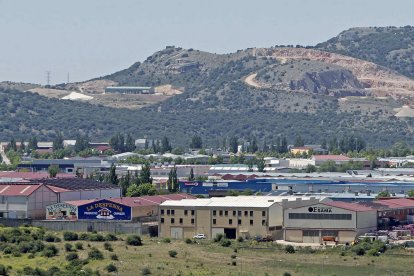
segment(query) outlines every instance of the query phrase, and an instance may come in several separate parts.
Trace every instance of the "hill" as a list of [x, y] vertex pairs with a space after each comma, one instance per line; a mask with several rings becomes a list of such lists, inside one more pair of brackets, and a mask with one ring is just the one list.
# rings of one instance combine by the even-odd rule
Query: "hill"
[[369, 61], [389, 68], [411, 78], [414, 78], [414, 26], [406, 26], [404, 27], [382, 27], [352, 28], [342, 32], [337, 36], [332, 38], [325, 42], [316, 45], [315, 48], [322, 50], [341, 54]]

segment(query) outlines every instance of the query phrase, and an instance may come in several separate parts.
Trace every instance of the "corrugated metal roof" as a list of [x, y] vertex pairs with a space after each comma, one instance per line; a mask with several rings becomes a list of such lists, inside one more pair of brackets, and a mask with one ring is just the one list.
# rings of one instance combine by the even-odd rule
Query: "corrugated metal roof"
[[38, 189], [41, 185], [42, 184], [34, 184], [14, 183], [4, 183], [0, 184], [0, 196], [28, 196]]
[[366, 206], [361, 204], [355, 203], [351, 203], [339, 201], [333, 201], [331, 202], [325, 202], [322, 204], [329, 206], [340, 208], [353, 211], [374, 211], [375, 209]]

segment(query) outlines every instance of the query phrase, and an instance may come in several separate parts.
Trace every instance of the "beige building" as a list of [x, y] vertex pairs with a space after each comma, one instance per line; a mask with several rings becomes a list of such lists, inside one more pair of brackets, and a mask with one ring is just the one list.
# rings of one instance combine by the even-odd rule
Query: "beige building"
[[159, 236], [164, 237], [170, 237], [179, 239], [186, 238], [191, 238], [197, 234], [205, 234], [208, 239], [214, 238], [217, 234], [223, 234], [228, 238], [234, 239], [240, 237], [246, 238], [263, 237], [270, 235], [274, 238], [282, 238], [283, 214], [284, 209], [319, 203], [320, 199], [313, 197], [306, 197], [302, 198], [290, 197], [264, 196], [243, 196], [233, 197], [229, 196], [204, 199], [187, 199], [176, 201], [166, 201], [160, 205], [159, 230]]
[[377, 210], [354, 203], [350, 203], [335, 201], [316, 204], [312, 204], [296, 208], [289, 208], [284, 210], [284, 239], [288, 241], [310, 243], [322, 243], [327, 240], [334, 241], [340, 243], [353, 242], [357, 236], [377, 230]]

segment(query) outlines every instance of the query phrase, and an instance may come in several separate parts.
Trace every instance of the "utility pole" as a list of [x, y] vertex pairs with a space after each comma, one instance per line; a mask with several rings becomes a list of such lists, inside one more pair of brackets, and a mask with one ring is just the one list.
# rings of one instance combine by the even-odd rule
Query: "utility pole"
[[50, 82], [51, 76], [50, 78], [51, 74], [51, 71], [46, 71], [46, 82], [47, 86], [50, 86]]

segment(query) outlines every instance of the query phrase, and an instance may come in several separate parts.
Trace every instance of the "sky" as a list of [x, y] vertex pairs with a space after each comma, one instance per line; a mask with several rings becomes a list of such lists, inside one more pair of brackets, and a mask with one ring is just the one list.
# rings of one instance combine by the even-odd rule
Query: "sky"
[[173, 0], [72, 0], [68, 1], [46, 0], [0, 0], [0, 81], [11, 81], [46, 84], [46, 72], [50, 71], [50, 84], [67, 82], [68, 74], [70, 82], [81, 81], [106, 75], [126, 68], [138, 61], [142, 61], [152, 54], [170, 45], [218, 53], [227, 53], [250, 47], [268, 47], [276, 45], [313, 45], [326, 40], [351, 27], [414, 25], [414, 0], [280, 0]]

